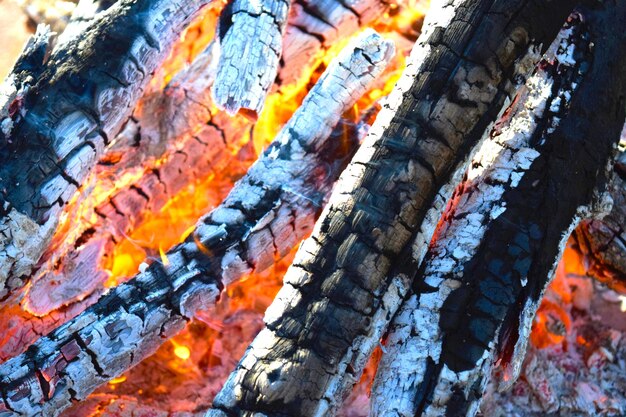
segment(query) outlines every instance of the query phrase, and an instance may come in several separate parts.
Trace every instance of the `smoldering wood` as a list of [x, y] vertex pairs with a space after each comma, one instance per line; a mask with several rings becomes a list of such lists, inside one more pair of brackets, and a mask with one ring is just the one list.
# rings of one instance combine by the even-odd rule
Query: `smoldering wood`
[[[133, 165], [145, 164], [144, 160], [131, 156], [138, 153], [139, 157], [158, 155], [159, 166], [147, 167], [143, 176], [108, 197], [99, 190], [97, 199], [105, 202], [92, 208], [97, 214], [90, 214], [84, 203], [93, 201], [91, 194], [87, 193], [87, 201], [79, 203], [81, 219], [94, 218], [97, 222], [77, 221], [70, 234], [54, 240], [50, 251], [53, 255], [44, 255], [45, 263], [35, 276], [22, 301], [27, 313], [22, 315], [22, 325], [33, 330], [22, 332], [19, 343], [0, 344], [0, 358], [21, 353], [39, 334], [53, 330], [50, 326], [59, 320], [43, 320], [39, 317], [66, 305], [93, 299], [91, 292], [102, 292], [108, 276], [101, 266], [111, 255], [115, 243], [130, 234], [147, 213], [157, 211], [185, 185], [194, 179], [205, 177], [209, 173], [222, 178], [221, 170], [228, 165], [232, 171], [232, 161], [245, 138], [244, 132], [250, 124], [241, 117], [231, 118], [215, 111], [210, 99], [209, 88], [212, 84], [214, 62], [211, 46], [195, 60], [192, 66], [184, 70], [173, 79], [163, 92], [159, 91], [141, 99], [140, 111], [134, 113], [138, 120], [127, 133], [128, 139], [117, 138], [120, 149], [118, 153], [113, 146], [111, 159], [122, 159], [111, 166], [111, 171], [105, 178], [120, 178], [127, 168], [133, 169]], [[375, 81], [371, 88], [382, 88], [389, 76], [388, 71]], [[102, 187], [99, 179], [99, 188], [114, 190], [121, 187], [113, 184]], [[97, 168], [98, 178], [107, 171], [100, 164]], [[168, 150], [155, 152], [169, 143]], [[0, 309], [0, 317], [9, 313]], [[411, 48], [400, 43], [400, 48]], [[53, 246], [60, 241], [61, 246]]]
[[373, 126], [368, 137], [340, 179], [310, 238], [303, 243], [284, 280], [284, 285], [265, 315], [266, 326], [255, 339], [220, 393], [216, 396], [210, 416], [254, 413], [307, 416], [333, 415], [347, 390], [357, 381], [370, 354], [378, 344], [386, 326], [403, 299], [412, 273], [423, 256], [446, 198], [438, 194], [441, 186], [451, 179], [487, 126], [495, 117], [515, 83], [507, 78], [515, 72], [515, 60], [537, 45], [547, 45], [554, 37], [571, 9], [570, 2], [505, 2], [457, 1], [438, 5], [440, 9], [430, 11], [424, 23], [424, 30], [407, 64], [407, 68]]
[[613, 182], [611, 185], [610, 194], [613, 201], [612, 209], [606, 217], [584, 220], [575, 231], [573, 235], [578, 249], [585, 257], [587, 273], [622, 294], [626, 294], [626, 153], [622, 152], [617, 159], [614, 166]]
[[[218, 164], [212, 163], [224, 144], [219, 128], [228, 129], [233, 137], [243, 136], [244, 124], [234, 119], [223, 125], [216, 120], [227, 121], [227, 116], [217, 117], [212, 120], [205, 117], [210, 105], [208, 88], [214, 78], [214, 69], [209, 67], [211, 53], [208, 49], [174, 79], [171, 84], [183, 82], [185, 86], [172, 85], [164, 90], [159, 87], [162, 78], [177, 65], [173, 60], [188, 57], [191, 51], [184, 47], [184, 42], [176, 42], [172, 49], [172, 56], [165, 60], [162, 67], [152, 74], [149, 86], [145, 87], [133, 115], [119, 134], [115, 137], [83, 185], [80, 193], [76, 193], [70, 208], [66, 207], [62, 215], [65, 219], [56, 231], [54, 237], [41, 258], [34, 274], [22, 277], [21, 282], [15, 282], [11, 292], [12, 296], [0, 302], [5, 305], [21, 299], [21, 289], [28, 283], [44, 277], [40, 282], [53, 292], [45, 292], [46, 297], [38, 300], [38, 309], [33, 308], [32, 313], [47, 314], [41, 307], [42, 303], [55, 300], [49, 307], [76, 300], [63, 300], [62, 296], [75, 295], [81, 302], [92, 298], [88, 292], [96, 288], [101, 292], [104, 288], [98, 287], [108, 276], [98, 265], [115, 238], [130, 232], [129, 228], [142, 218], [147, 212], [134, 213], [121, 219], [117, 209], [112, 211], [116, 216], [103, 216], [112, 210], [106, 204], [128, 200], [130, 204], [137, 204], [136, 208], [157, 209], [163, 206], [168, 197], [183, 186], [185, 174], [191, 176], [209, 168], [216, 169]], [[196, 146], [188, 136], [177, 142], [177, 136], [182, 136], [195, 129], [205, 130], [197, 133], [215, 151], [195, 153], [192, 159], [181, 158], [186, 154], [177, 147], [182, 144], [188, 148]], [[185, 42], [203, 43], [203, 21], [214, 7], [210, 5], [185, 30]], [[40, 329], [22, 340], [22, 345], [27, 344], [46, 326], [36, 317], [31, 316], [38, 324], [23, 323], [30, 329]], [[129, 174], [136, 174], [143, 169], [146, 173], [143, 177], [129, 183]], [[183, 88], [193, 100], [181, 102], [179, 90]], [[103, 229], [92, 229], [96, 220], [102, 216]], [[177, 169], [182, 162], [194, 163], [186, 170]], [[161, 129], [163, 122], [170, 122], [171, 128]], [[109, 238], [97, 242], [100, 232]], [[0, 316], [7, 316], [7, 308], [0, 309]], [[28, 312], [21, 312], [20, 317], [27, 321]], [[163, 162], [157, 169], [155, 165], [161, 157]], [[141, 196], [151, 196], [150, 201], [145, 201]], [[57, 41], [54, 48], [63, 48]], [[58, 324], [58, 318], [49, 321]], [[118, 224], [112, 224], [110, 220], [117, 220]], [[74, 23], [75, 15], [68, 25]], [[87, 247], [83, 248], [80, 241]]]
[[[472, 416], [476, 414], [486, 385], [494, 375], [501, 390], [511, 385], [519, 373], [533, 319], [545, 289], [552, 277], [568, 236], [580, 220], [606, 210], [605, 197], [610, 170], [610, 161], [624, 122], [624, 104], [621, 100], [626, 87], [626, 75], [618, 69], [626, 59], [624, 34], [615, 35], [614, 29], [624, 24], [626, 5], [606, 2], [600, 10], [582, 8], [572, 16], [567, 28], [502, 120], [498, 122], [473, 162], [465, 180], [457, 189], [434, 238], [421, 270], [416, 275], [411, 292], [392, 323], [373, 389], [372, 414], [378, 416]], [[617, 65], [611, 68], [608, 62], [614, 59]], [[601, 130], [603, 134], [601, 141], [595, 133]]]
[[[211, 45], [194, 63], [171, 81], [164, 91], [156, 90], [142, 97], [133, 117], [126, 126], [97, 168], [99, 192], [97, 198], [90, 197], [88, 184], [80, 197], [80, 218], [70, 235], [55, 239], [44, 257], [45, 263], [40, 267], [25, 303], [29, 311], [39, 316], [77, 299], [81, 300], [92, 291], [102, 291], [106, 273], [100, 269], [101, 261], [108, 253], [114, 242], [130, 232], [148, 211], [158, 210], [168, 198], [181, 188], [188, 178], [200, 175], [208, 169], [216, 174], [225, 165], [243, 141], [239, 140], [248, 125], [240, 118], [229, 119], [213, 111], [208, 88], [213, 84], [215, 62], [211, 63]], [[325, 35], [330, 43], [359, 29], [353, 10], [331, 2], [320, 5], [319, 13], [324, 13], [338, 26]], [[111, 180], [124, 177], [124, 169], [135, 170], [139, 166], [147, 166], [146, 159], [159, 158], [159, 168], [147, 169], [141, 180], [128, 184], [117, 184]], [[310, 50], [299, 48], [296, 53], [282, 59], [280, 63], [291, 70], [300, 68], [298, 63], [314, 64]], [[76, 20], [84, 24], [90, 11], [104, 9], [84, 0], [85, 6], [79, 5], [69, 26]], [[366, 24], [374, 18], [371, 6], [364, 4], [360, 22]], [[294, 45], [307, 36], [299, 36], [290, 40], [287, 34], [284, 42]], [[96, 217], [103, 222], [97, 226], [83, 219]], [[33, 333], [30, 338], [24, 337], [22, 345], [28, 344], [37, 334]], [[290, 75], [311, 76], [305, 70]], [[312, 21], [310, 17], [300, 19], [300, 25]], [[205, 145], [211, 145], [211, 151], [198, 149]], [[303, 80], [292, 79], [292, 83], [300, 85]], [[182, 162], [189, 168], [184, 170], [179, 169]], [[104, 194], [107, 189], [115, 194]], [[384, 83], [382, 76], [377, 84]], [[37, 329], [43, 328], [38, 321]], [[183, 136], [187, 139], [174, 139]]]
[[[390, 326], [384, 355], [380, 363], [374, 388], [375, 396], [372, 406], [373, 415], [444, 414], [447, 403], [437, 397], [429, 408], [422, 403], [426, 397], [420, 390], [427, 389], [429, 370], [440, 360], [443, 332], [439, 323], [444, 302], [453, 290], [459, 288], [464, 272], [463, 267], [479, 249], [489, 222], [498, 217], [506, 208], [503, 197], [514, 189], [539, 154], [537, 137], [545, 142], [545, 132], [568, 103], [563, 96], [572, 94], [572, 84], [581, 81], [576, 78], [580, 62], [571, 61], [575, 55], [581, 55], [580, 48], [588, 49], [588, 40], [582, 43], [583, 32], [578, 19], [574, 19], [562, 31], [547, 55], [539, 65], [537, 72], [519, 92], [513, 104], [505, 113], [471, 162], [466, 178], [457, 188], [444, 214], [425, 259], [424, 270], [417, 276], [416, 289], [403, 304]], [[562, 54], [570, 49], [574, 52], [571, 58]], [[563, 104], [550, 107], [555, 100], [562, 100]], [[467, 348], [467, 343], [461, 343], [462, 348]], [[563, 56], [554, 56], [559, 51]]]
[[55, 415], [75, 401], [84, 398], [99, 385], [121, 373], [154, 351], [163, 342], [183, 327], [197, 309], [208, 307], [216, 301], [222, 288], [243, 274], [261, 269], [273, 263], [275, 257], [283, 255], [309, 231], [334, 181], [349, 154], [341, 154], [356, 146], [327, 140], [344, 110], [349, 109], [382, 70], [391, 57], [394, 46], [373, 32], [366, 32], [334, 61], [272, 144], [243, 179], [237, 183], [223, 204], [200, 221], [196, 229], [186, 241], [168, 252], [168, 266], [157, 260], [134, 279], [114, 289], [91, 308], [34, 344], [24, 354], [0, 365], [0, 387], [6, 414]]
[[208, 0], [187, 0], [175, 3], [157, 0], [127, 0], [116, 3], [91, 24], [79, 39], [74, 39], [52, 53], [37, 79], [21, 102], [14, 102], [14, 113], [2, 121], [0, 180], [2, 187], [0, 219], [0, 298], [8, 297], [12, 289], [22, 285], [22, 278], [28, 276], [49, 242], [63, 207], [81, 184], [104, 149], [125, 123], [151, 74], [166, 57], [169, 48], [189, 21]]
[[[102, 269], [102, 259], [111, 253], [115, 243], [127, 236], [149, 214], [159, 210], [184, 187], [195, 179], [205, 178], [212, 173], [217, 175], [235, 158], [238, 149], [246, 140], [251, 124], [242, 118], [232, 118], [217, 112], [211, 102], [209, 88], [213, 79], [211, 68], [212, 48], [208, 47], [192, 65], [176, 76], [165, 90], [150, 97], [145, 97], [138, 123], [140, 131], [129, 131], [131, 141], [140, 134], [140, 151], [135, 153], [136, 147], [130, 148], [131, 159], [126, 150], [123, 162], [115, 164], [109, 177], [115, 179], [135, 164], [141, 166], [142, 176], [120, 188], [112, 184], [108, 188], [112, 193], [98, 196], [99, 203], [92, 208], [93, 215], [81, 203], [80, 212], [82, 217], [95, 219], [96, 223], [84, 222], [78, 224], [59, 244], [34, 277], [23, 301], [25, 309], [41, 317], [64, 305], [81, 300], [94, 291], [101, 292], [108, 275]], [[84, 198], [93, 199], [90, 192]]]
[[347, 1], [327, 0], [321, 1], [300, 0], [292, 2], [288, 24], [284, 36], [282, 49], [282, 58], [279, 63], [279, 68], [276, 81], [277, 86], [291, 86], [309, 77], [305, 74], [313, 70], [315, 62], [321, 58], [336, 42], [357, 31], [375, 21], [387, 11], [397, 1], [369, 0], [356, 1], [352, 0]]
[[290, 4], [290, 0], [271, 0], [260, 2], [249, 0], [232, 0], [221, 14], [217, 30], [220, 48], [219, 61], [213, 95], [216, 105], [232, 115], [242, 112], [253, 119], [257, 118], [263, 107], [266, 96], [275, 79], [282, 50], [282, 38], [286, 25]]

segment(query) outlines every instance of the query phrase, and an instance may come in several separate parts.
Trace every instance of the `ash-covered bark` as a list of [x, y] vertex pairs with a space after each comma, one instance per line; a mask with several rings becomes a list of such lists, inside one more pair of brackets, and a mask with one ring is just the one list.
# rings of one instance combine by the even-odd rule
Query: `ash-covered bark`
[[486, 127], [496, 116], [513, 84], [507, 77], [514, 73], [515, 60], [533, 46], [552, 40], [570, 11], [571, 3], [563, 1], [455, 1], [441, 4], [427, 16], [423, 33], [413, 51], [406, 70], [377, 119], [368, 137], [341, 178], [311, 237], [304, 242], [285, 278], [285, 284], [266, 314], [266, 327], [256, 338], [215, 400], [209, 415], [216, 416], [256, 412], [268, 415], [312, 416], [333, 414], [347, 389], [357, 380], [365, 363], [406, 292], [410, 276], [424, 253], [445, 198], [438, 197], [438, 191], [454, 174]]
[[241, 112], [255, 120], [264, 106], [266, 96], [276, 77], [282, 50], [282, 39], [287, 22], [290, 0], [268, 0], [264, 1], [248, 0], [232, 0], [222, 12], [217, 30], [220, 48], [219, 62], [213, 92], [214, 101], [220, 107], [232, 115]]
[[613, 180], [610, 190], [610, 194], [613, 201], [613, 206], [611, 212], [600, 219], [588, 219], [583, 221], [575, 231], [573, 235], [578, 249], [585, 257], [585, 265], [587, 269], [587, 273], [619, 292], [626, 294], [626, 153], [622, 152], [615, 162]]
[[[41, 316], [64, 305], [82, 300], [93, 291], [103, 291], [102, 283], [109, 277], [102, 269], [103, 258], [110, 254], [116, 242], [124, 238], [151, 213], [158, 211], [173, 197], [192, 181], [205, 178], [211, 174], [217, 175], [228, 164], [247, 137], [250, 123], [242, 118], [232, 118], [218, 112], [212, 104], [209, 91], [212, 81], [212, 48], [208, 48], [190, 66], [175, 77], [165, 90], [143, 99], [139, 123], [124, 133], [132, 137], [140, 135], [140, 144], [129, 149], [127, 141], [119, 137], [122, 160], [109, 164], [100, 164], [97, 168], [98, 178], [111, 179], [111, 184], [100, 182], [97, 195], [87, 192], [79, 204], [79, 221], [52, 249], [52, 254], [45, 257], [46, 261], [33, 278], [24, 298], [24, 306], [28, 312]], [[124, 181], [125, 176], [131, 177], [132, 181]]]
[[[58, 222], [62, 208], [80, 186], [109, 142], [116, 135], [128, 118], [152, 73], [167, 56], [168, 50], [186, 24], [208, 0], [121, 0], [92, 22], [81, 36], [54, 50], [37, 79], [21, 102], [14, 103], [15, 111], [2, 124], [13, 124], [10, 129], [3, 130], [0, 138], [0, 298], [6, 298], [12, 289], [20, 286], [45, 249]], [[27, 231], [29, 237], [24, 240], [22, 231]]]
[[55, 415], [73, 402], [84, 398], [99, 385], [118, 375], [150, 354], [162, 343], [181, 328], [197, 309], [208, 307], [216, 301], [223, 287], [244, 274], [267, 267], [308, 233], [335, 179], [356, 144], [334, 142], [328, 138], [344, 111], [352, 107], [391, 58], [393, 46], [375, 33], [368, 32], [362, 36], [333, 62], [305, 99], [301, 107], [244, 178], [237, 183], [223, 204], [201, 219], [192, 235], [183, 243], [169, 251], [167, 266], [157, 260], [134, 279], [114, 289], [91, 308], [34, 344], [23, 354], [0, 366], [1, 407], [5, 407], [7, 415]]
[[494, 367], [498, 367], [501, 389], [510, 385], [516, 378], [524, 356], [531, 325], [542, 295], [551, 278], [568, 236], [579, 220], [607, 207], [598, 195], [606, 192], [609, 162], [624, 122], [626, 77], [621, 69], [626, 59], [626, 35], [615, 35], [614, 28], [623, 26], [626, 18], [626, 5], [607, 1], [600, 10], [582, 9], [571, 17], [567, 27], [505, 115], [493, 129], [489, 140], [480, 149], [464, 182], [458, 187], [434, 237], [422, 267], [415, 277], [412, 290], [392, 323], [373, 389], [372, 415], [379, 416], [471, 416], [475, 414]]

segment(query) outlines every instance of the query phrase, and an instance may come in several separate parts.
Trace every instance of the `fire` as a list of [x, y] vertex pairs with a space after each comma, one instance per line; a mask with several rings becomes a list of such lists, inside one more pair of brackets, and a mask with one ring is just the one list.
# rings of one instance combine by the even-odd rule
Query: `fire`
[[[159, 349], [153, 357], [122, 376], [114, 379], [94, 395], [139, 396], [157, 402], [167, 394], [182, 389], [181, 397], [202, 388], [209, 390], [204, 399], [210, 400], [250, 341], [263, 326], [262, 316], [281, 286], [281, 278], [293, 258], [294, 251], [267, 271], [245, 277], [223, 293], [219, 304], [210, 311], [198, 313], [196, 320], [189, 324], [185, 330]], [[157, 260], [168, 266], [167, 250], [190, 235], [198, 218], [219, 204], [250, 165], [269, 144], [298, 107], [308, 91], [330, 62], [351, 39], [343, 39], [324, 52], [308, 70], [307, 75], [294, 85], [283, 85], [268, 96], [265, 106], [250, 135], [246, 135], [229, 150], [228, 163], [201, 178], [192, 178], [158, 210], [141, 213], [140, 220], [105, 252], [100, 265], [107, 278], [103, 285], [108, 288], [118, 285], [136, 274], [146, 264]], [[137, 165], [114, 174], [108, 169], [97, 169], [68, 205], [47, 258], [61, 260], [87, 230], [99, 230], [102, 221], [95, 209], [107, 202], [120, 191], [131, 187], [152, 170], [166, 164], [167, 156], [154, 156]], [[356, 122], [368, 111], [375, 115], [378, 101], [390, 92], [402, 71], [426, 9], [425, 2], [413, 0], [394, 8], [373, 25], [378, 32], [396, 42], [397, 56], [378, 83], [343, 117]], [[185, 33], [165, 65], [155, 76], [147, 91], [160, 90], [211, 41], [219, 12], [226, 2], [220, 1], [213, 4]], [[121, 153], [108, 153], [101, 162], [101, 167], [113, 166], [125, 156]], [[184, 144], [180, 138], [172, 138], [172, 146], [183, 150]], [[374, 360], [366, 374], [372, 377], [376, 365]], [[191, 390], [178, 387], [197, 387]]]
[[[582, 257], [575, 249], [568, 245], [557, 267], [554, 278], [546, 292], [536, 315], [531, 334], [531, 341], [535, 347], [544, 348], [566, 342], [567, 333], [571, 331], [572, 323], [572, 309], [581, 307], [590, 296], [588, 289], [584, 287], [583, 283], [588, 283]], [[587, 343], [580, 334], [577, 338], [577, 342], [583, 346]]]
[[119, 384], [125, 381], [126, 381], [127, 377], [123, 375], [122, 376], [112, 379], [109, 382], [110, 385], [114, 385]]
[[183, 360], [187, 360], [190, 358], [191, 354], [190, 350], [187, 346], [181, 345], [175, 345], [174, 352], [175, 356]]

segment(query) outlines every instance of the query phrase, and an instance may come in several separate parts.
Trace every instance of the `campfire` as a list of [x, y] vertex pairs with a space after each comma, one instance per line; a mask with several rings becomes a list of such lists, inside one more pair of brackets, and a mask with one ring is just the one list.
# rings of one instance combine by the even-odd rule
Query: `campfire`
[[519, 0], [391, 1], [187, 0], [21, 0], [34, 32], [2, 85], [0, 105], [0, 416], [469, 416], [623, 416], [626, 412], [626, 130], [626, 33], [626, 5], [615, 1]]

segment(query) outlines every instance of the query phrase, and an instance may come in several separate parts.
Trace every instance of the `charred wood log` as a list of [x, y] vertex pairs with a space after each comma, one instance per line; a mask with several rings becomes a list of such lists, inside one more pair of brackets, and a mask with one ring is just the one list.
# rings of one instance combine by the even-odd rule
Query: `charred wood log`
[[[33, 279], [22, 301], [25, 311], [16, 317], [12, 308], [0, 310], [0, 320], [10, 321], [22, 327], [20, 339], [5, 339], [0, 344], [0, 358], [12, 357], [20, 353], [38, 337], [56, 327], [60, 318], [68, 319], [72, 316], [60, 310], [51, 317], [39, 318], [55, 310], [78, 302], [87, 307], [94, 299], [92, 292], [102, 292], [109, 275], [101, 266], [112, 264], [113, 248], [151, 213], [157, 211], [183, 187], [196, 179], [212, 175], [226, 183], [222, 170], [228, 166], [229, 175], [234, 174], [234, 166], [244, 168], [243, 164], [233, 164], [238, 149], [248, 139], [244, 132], [250, 124], [241, 117], [230, 118], [216, 111], [210, 99], [209, 88], [213, 83], [214, 64], [209, 47], [192, 65], [174, 78], [165, 90], [143, 98], [136, 114], [138, 129], [126, 129], [129, 140], [118, 138], [120, 146], [115, 146], [109, 151], [112, 159], [122, 159], [109, 166], [99, 165], [96, 170], [97, 177], [116, 179], [120, 184], [105, 185], [110, 190], [121, 190], [109, 196], [98, 190], [97, 199], [89, 192], [78, 207], [76, 222], [66, 219], [64, 223], [73, 225], [70, 234], [56, 234], [50, 251], [53, 255], [43, 255], [47, 260]], [[125, 169], [143, 165], [144, 175], [130, 184], [124, 184]], [[383, 88], [393, 69], [389, 64], [388, 70], [375, 81], [371, 88]], [[145, 163], [145, 156], [158, 156], [158, 165]], [[91, 214], [87, 204], [104, 200], [104, 204], [94, 207], [95, 213]], [[407, 42], [399, 42], [399, 48], [411, 49]], [[70, 310], [75, 314], [81, 311], [73, 306]], [[98, 179], [98, 189], [102, 191], [102, 180]], [[216, 192], [216, 203], [223, 198]], [[167, 145], [167, 151], [159, 150]], [[95, 221], [84, 221], [88, 217]], [[134, 141], [133, 147], [126, 147]]]
[[437, 195], [442, 186], [454, 177], [471, 149], [497, 114], [514, 83], [509, 78], [515, 73], [515, 60], [532, 47], [551, 42], [571, 9], [571, 2], [456, 1], [439, 5], [440, 9], [430, 11], [424, 24], [424, 31], [414, 49], [406, 70], [390, 97], [388, 106], [381, 111], [368, 137], [341, 178], [311, 237], [304, 242], [284, 280], [285, 284], [265, 315], [266, 327], [256, 338], [214, 401], [214, 408], [207, 415], [218, 416], [256, 412], [268, 415], [333, 415], [346, 392], [357, 380], [367, 360], [407, 290], [410, 277], [425, 252], [439, 214], [444, 209], [446, 195]]
[[61, 210], [83, 181], [104, 149], [125, 123], [151, 74], [166, 56], [169, 48], [190, 19], [207, 1], [203, 0], [174, 2], [155, 0], [126, 0], [116, 3], [91, 24], [79, 39], [73, 39], [62, 48], [55, 50], [45, 64], [37, 80], [20, 103], [16, 103], [13, 115], [3, 120], [0, 161], [0, 298], [6, 298], [12, 289], [20, 286], [45, 249], [58, 222]]
[[610, 213], [601, 219], [585, 219], [573, 233], [577, 248], [585, 257], [587, 273], [617, 291], [626, 294], [626, 153], [622, 152], [614, 165], [614, 179], [611, 188], [611, 195], [613, 202], [613, 207]]
[[415, 277], [412, 290], [392, 323], [374, 387], [372, 414], [378, 416], [471, 416], [476, 413], [486, 385], [496, 367], [501, 388], [509, 386], [517, 377], [525, 352], [532, 322], [543, 293], [552, 277], [568, 236], [579, 221], [606, 209], [604, 198], [610, 173], [610, 161], [624, 122], [625, 110], [626, 74], [622, 69], [626, 59], [626, 35], [614, 31], [626, 23], [626, 3], [605, 2], [600, 9], [582, 9], [573, 15], [559, 38], [502, 119], [498, 122], [473, 162], [464, 182], [458, 187], [438, 228], [421, 269]]
[[[197, 228], [185, 242], [169, 251], [167, 264], [157, 261], [131, 281], [116, 288], [85, 312], [34, 344], [22, 355], [0, 366], [0, 386], [3, 411], [9, 415], [55, 415], [76, 400], [82, 399], [96, 387], [124, 371], [154, 351], [160, 344], [179, 330], [197, 309], [207, 307], [215, 302], [224, 286], [245, 274], [272, 264], [275, 257], [284, 254], [308, 232], [348, 154], [339, 150], [346, 144], [332, 143], [327, 139], [344, 110], [348, 109], [382, 70], [391, 57], [393, 46], [376, 34], [367, 32], [337, 58], [310, 92], [300, 108], [263, 155], [233, 189], [224, 203], [199, 222]], [[344, 150], [355, 149], [353, 144]]]
[[266, 96], [276, 77], [282, 50], [282, 39], [286, 25], [290, 4], [290, 0], [269, 0], [261, 2], [249, 0], [233, 0], [221, 14], [218, 29], [218, 36], [220, 47], [219, 62], [213, 94], [215, 103], [232, 115], [240, 112], [255, 120], [262, 109]]

